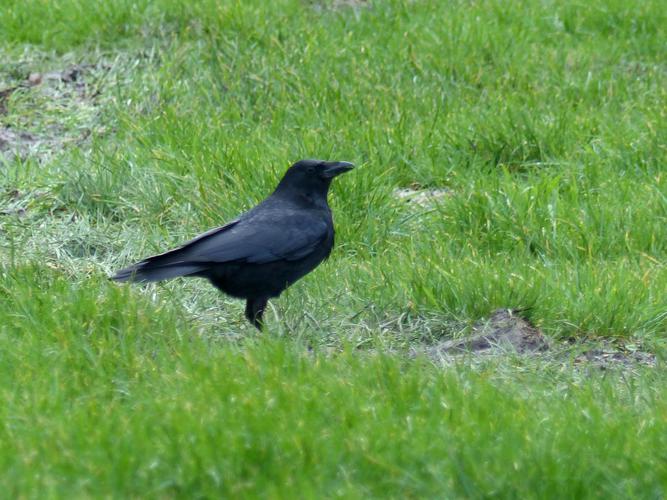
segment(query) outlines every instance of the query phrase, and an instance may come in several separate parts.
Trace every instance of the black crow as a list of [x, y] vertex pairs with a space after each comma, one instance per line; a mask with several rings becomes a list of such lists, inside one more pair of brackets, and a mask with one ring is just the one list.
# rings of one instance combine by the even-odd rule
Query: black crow
[[327, 202], [327, 194], [333, 178], [353, 168], [351, 163], [339, 161], [301, 160], [289, 168], [273, 193], [258, 205], [224, 226], [206, 232], [178, 248], [143, 260], [116, 273], [111, 279], [122, 282], [128, 281], [140, 283], [154, 282], [181, 276], [206, 278], [217, 288], [228, 295], [247, 300], [245, 314], [248, 320], [258, 329], [262, 328], [262, 316], [269, 298], [276, 297], [289, 286], [308, 273], [330, 255], [334, 241], [334, 229], [331, 211]]

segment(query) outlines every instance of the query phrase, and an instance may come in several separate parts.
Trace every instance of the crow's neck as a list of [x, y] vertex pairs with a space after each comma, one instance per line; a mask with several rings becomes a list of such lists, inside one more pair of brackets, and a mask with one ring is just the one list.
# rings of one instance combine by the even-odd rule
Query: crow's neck
[[328, 209], [327, 197], [328, 191], [328, 186], [323, 189], [316, 188], [314, 189], [280, 189], [280, 187], [274, 192], [274, 196], [288, 201], [302, 207], [311, 208], [317, 208]]

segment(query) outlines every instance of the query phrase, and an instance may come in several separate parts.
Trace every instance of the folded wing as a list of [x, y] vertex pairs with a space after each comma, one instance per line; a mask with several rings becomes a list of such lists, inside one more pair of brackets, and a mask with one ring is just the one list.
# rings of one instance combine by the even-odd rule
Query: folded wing
[[255, 214], [251, 213], [224, 226], [214, 229], [203, 234], [174, 250], [148, 258], [117, 273], [112, 279], [119, 281], [149, 282], [200, 273], [213, 265], [231, 262], [253, 264], [263, 264], [280, 260], [292, 261], [304, 258], [313, 252], [330, 236], [330, 228], [325, 219], [297, 211], [285, 211], [275, 212], [266, 210]]

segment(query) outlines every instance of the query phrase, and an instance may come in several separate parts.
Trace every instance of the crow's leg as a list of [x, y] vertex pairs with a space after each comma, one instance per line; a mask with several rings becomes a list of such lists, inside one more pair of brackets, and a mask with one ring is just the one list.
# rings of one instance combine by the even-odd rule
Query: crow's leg
[[245, 311], [245, 316], [257, 329], [261, 331], [263, 327], [263, 323], [262, 316], [268, 302], [268, 299], [264, 297], [248, 299], [247, 300]]

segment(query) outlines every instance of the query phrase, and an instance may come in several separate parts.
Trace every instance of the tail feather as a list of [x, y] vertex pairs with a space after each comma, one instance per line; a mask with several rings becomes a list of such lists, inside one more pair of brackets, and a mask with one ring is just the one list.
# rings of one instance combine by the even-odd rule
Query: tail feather
[[141, 262], [134, 265], [118, 271], [111, 279], [119, 282], [123, 282], [146, 283], [160, 281], [177, 277], [195, 274], [203, 270], [205, 266], [185, 263], [180, 263], [152, 266], [150, 262]]
[[207, 265], [204, 263], [196, 263], [189, 261], [188, 257], [189, 250], [184, 246], [153, 256], [149, 257], [133, 265], [119, 271], [110, 279], [120, 282], [146, 283], [159, 281], [177, 277], [193, 275], [206, 269]]

